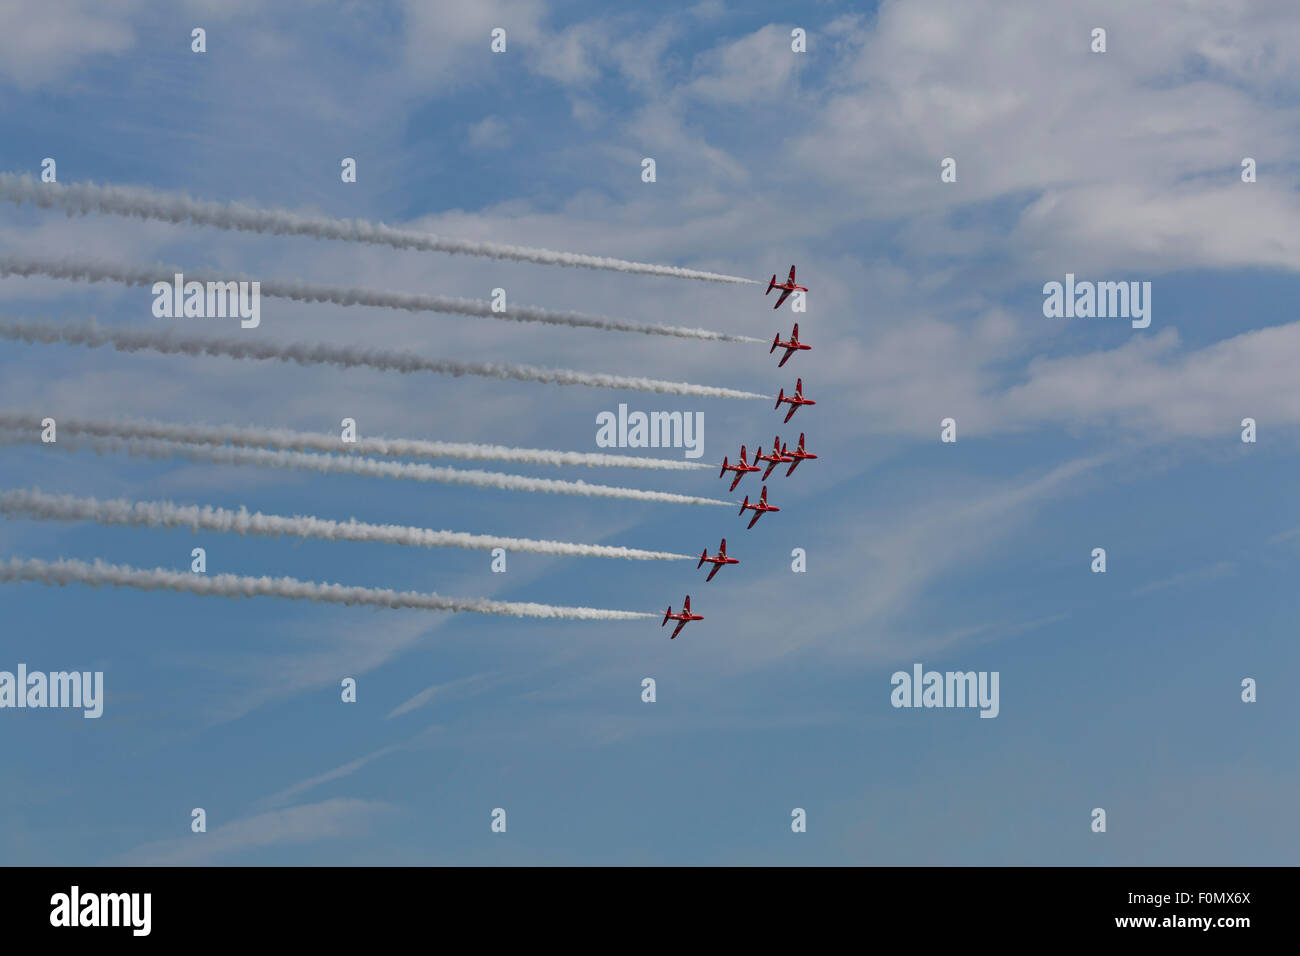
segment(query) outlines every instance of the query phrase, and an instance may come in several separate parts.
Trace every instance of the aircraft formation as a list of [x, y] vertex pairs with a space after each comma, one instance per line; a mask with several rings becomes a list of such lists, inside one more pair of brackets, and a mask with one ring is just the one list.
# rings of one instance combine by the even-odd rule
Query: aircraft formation
[[[762, 445], [758, 446], [751, 461], [747, 459], [747, 445], [741, 444], [739, 457], [734, 463], [724, 454], [719, 477], [724, 479], [729, 471], [735, 474], [728, 491], [734, 491], [746, 474], [762, 471], [761, 463], [766, 463], [759, 499], [751, 504], [749, 495], [745, 496], [739, 514], [742, 518], [747, 510], [754, 513], [746, 528], [751, 530], [764, 514], [782, 510], [767, 501], [767, 482], [777, 466], [789, 464], [785, 476], [789, 478], [803, 461], [814, 460], [820, 456], [805, 450], [805, 433], [800, 433], [796, 448], [792, 450], [775, 435], [769, 454], [764, 454]], [[798, 377], [794, 392], [788, 396], [780, 389], [775, 408], [778, 412], [783, 403], [790, 406], [784, 420], [787, 424], [800, 407], [815, 405], [815, 401], [804, 397], [802, 379]], [[810, 350], [811, 346], [799, 341], [799, 325], [795, 323], [788, 341], [782, 341], [778, 330], [768, 354], [782, 347], [785, 351], [778, 364], [781, 369], [795, 352]], [[710, 582], [724, 565], [739, 564], [739, 559], [726, 555], [726, 538], [722, 538], [716, 555], [710, 556], [706, 547], [701, 553], [697, 570], [707, 562], [713, 566], [704, 581]], [[670, 639], [675, 639], [688, 622], [703, 620], [703, 615], [691, 613], [691, 596], [686, 595], [681, 613], [674, 614], [669, 604], [660, 627], [672, 620], [678, 622]], [[765, 295], [776, 289], [783, 290], [773, 309], [779, 308], [794, 291], [808, 292], [807, 288], [796, 284], [796, 266], [791, 265], [786, 283], [777, 283], [774, 272]]]
[[[300, 216], [292, 210], [217, 203], [143, 187], [66, 184], [0, 171], [0, 201], [62, 208], [71, 214], [100, 214], [279, 236], [296, 236], [563, 266], [755, 286], [755, 279], [652, 263], [440, 236], [358, 220]], [[515, 490], [706, 505], [725, 504], [717, 499], [530, 476], [329, 454], [354, 438], [263, 429], [165, 422], [64, 419], [59, 428], [84, 433], [80, 447], [163, 458], [354, 474]], [[769, 395], [716, 386], [501, 362], [465, 362], [449, 357], [324, 342], [234, 344], [220, 337], [179, 335], [145, 326], [120, 328], [0, 318], [0, 339], [43, 345], [110, 346], [117, 351], [411, 372], [733, 399], [766, 399]], [[154, 318], [177, 318], [182, 297], [185, 312], [239, 318], [242, 329], [261, 323], [255, 296], [398, 309], [759, 345], [767, 339], [528, 306], [497, 314], [496, 302], [274, 280], [200, 281], [179, 268], [155, 267], [170, 274], [170, 293], [155, 301]], [[255, 585], [256, 593], [295, 600], [399, 606], [513, 616], [595, 620], [628, 620], [659, 615], [636, 611], [461, 598], [377, 588], [324, 586], [289, 578], [245, 578], [225, 573], [216, 587], [179, 572], [97, 563], [13, 559], [0, 563], [0, 582], [84, 583], [238, 598]], [[281, 533], [333, 540], [381, 540], [415, 546], [499, 549], [501, 542], [532, 552], [647, 560], [687, 558], [691, 555], [414, 528], [340, 523], [307, 516], [262, 515], [256, 531], [213, 508], [197, 510], [205, 528], [236, 533]], [[378, 437], [364, 440], [368, 454], [384, 458], [488, 458], [537, 464], [693, 468], [696, 462]], [[169, 527], [191, 513], [170, 503], [58, 499], [0, 489], [0, 516]], [[751, 464], [745, 445], [736, 464], [724, 455], [720, 478], [733, 471], [732, 492], [747, 473], [761, 474], [758, 499], [745, 495], [738, 514], [753, 512], [746, 529], [779, 506], [769, 503], [767, 484], [782, 465], [788, 478], [803, 461], [816, 459], [802, 433], [794, 451], [776, 435], [766, 453], [759, 444]], [[0, 255], [0, 276], [41, 276], [68, 281], [142, 283], [154, 268]], [[0, 439], [17, 445], [29, 441], [38, 422], [42, 443], [54, 443], [54, 421], [0, 409]], [[800, 312], [808, 287], [799, 284], [792, 264], [784, 283], [772, 274], [764, 296], [779, 288], [775, 310], [793, 297], [792, 311]], [[782, 350], [777, 367], [782, 370], [796, 353], [810, 350], [795, 323], [786, 340], [778, 328], [768, 354]], [[790, 395], [780, 388], [775, 409], [788, 405], [784, 423], [812, 399], [805, 397], [800, 377]], [[727, 554], [725, 537], [715, 555], [702, 551], [696, 571], [711, 563], [706, 583], [725, 565], [741, 563]], [[687, 597], [680, 615], [667, 610], [662, 625], [700, 620]], [[159, 505], [162, 509], [129, 508], [131, 520], [122, 522], [122, 505]]]

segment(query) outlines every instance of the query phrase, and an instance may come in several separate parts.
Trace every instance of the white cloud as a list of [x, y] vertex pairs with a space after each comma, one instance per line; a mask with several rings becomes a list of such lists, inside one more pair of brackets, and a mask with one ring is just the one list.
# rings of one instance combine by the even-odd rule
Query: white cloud
[[1250, 416], [1273, 425], [1300, 425], [1300, 395], [1294, 387], [1295, 369], [1300, 366], [1300, 322], [1247, 332], [1203, 348], [1178, 354], [1179, 335], [1171, 328], [1151, 337], [1139, 337], [1117, 349], [1059, 358], [1040, 358], [1029, 363], [1026, 382], [1008, 390], [1001, 400], [1002, 421], [1065, 421], [1095, 424], [1113, 424], [1162, 436], [1217, 436], [1236, 441], [1242, 418]]
[[531, 67], [536, 73], [566, 86], [591, 83], [600, 74], [596, 60], [599, 51], [613, 42], [605, 27], [598, 23], [580, 23], [547, 35], [529, 51]]
[[26, 91], [63, 78], [76, 67], [95, 57], [123, 53], [135, 44], [134, 32], [128, 21], [129, 15], [139, 9], [140, 4], [126, 0], [108, 3], [97, 0], [8, 0], [0, 6], [0, 72]]
[[[489, 675], [479, 674], [433, 685], [419, 692], [386, 714], [389, 719], [400, 716], [427, 705], [437, 698], [454, 695], [468, 687], [478, 686], [480, 690], [484, 689], [484, 681]], [[487, 688], [493, 685], [489, 682]]]
[[711, 20], [719, 18], [727, 12], [724, 0], [702, 0], [688, 9], [691, 15], [703, 20]]
[[[1281, 182], [1240, 184], [1239, 160], [1250, 155], [1264, 166], [1293, 154], [1287, 119], [1295, 93], [1276, 94], [1300, 69], [1300, 12], [1291, 4], [1183, 4], [1175, 17], [1163, 5], [1103, 4], [1084, 16], [1065, 5], [974, 0], [958, 4], [885, 2], [875, 21], [840, 21], [833, 32], [842, 58], [833, 65], [832, 94], [790, 141], [790, 160], [860, 215], [914, 219], [1001, 198], [1021, 203], [1045, 193], [1010, 237], [988, 232], [985, 239], [1011, 253], [1010, 280], [1065, 256], [1076, 271], [1121, 263], [1142, 267], [1271, 265], [1300, 266], [1293, 236], [1281, 223], [1295, 217], [1296, 200]], [[1109, 53], [1087, 51], [1094, 20], [1109, 27]], [[958, 183], [940, 184], [939, 161], [947, 156], [957, 159]], [[915, 236], [915, 250], [925, 255], [940, 238], [932, 227]]]
[[[506, 57], [523, 55], [541, 39], [545, 6], [542, 0], [478, 0], [468, 3], [457, 0], [405, 0], [403, 33], [405, 38], [404, 65], [408, 80], [425, 85], [426, 94], [443, 92], [482, 77], [501, 64]], [[498, 55], [490, 50], [491, 31], [499, 27], [506, 31], [507, 51]]]
[[467, 141], [471, 148], [479, 150], [503, 149], [510, 144], [510, 135], [509, 128], [500, 118], [493, 116], [488, 116], [470, 125], [467, 135]]
[[223, 824], [208, 832], [147, 844], [129, 852], [123, 859], [124, 865], [143, 866], [188, 866], [203, 865], [233, 854], [272, 847], [319, 842], [325, 840], [363, 835], [377, 816], [389, 808], [383, 802], [336, 798], [313, 804], [302, 805], [269, 812]]
[[791, 47], [790, 27], [777, 25], [768, 25], [753, 33], [699, 55], [695, 65], [698, 76], [688, 85], [688, 93], [721, 104], [743, 103], [752, 107], [760, 105], [772, 113], [773, 125], [787, 106], [781, 99], [790, 87], [804, 54], [795, 53]]
[[362, 757], [297, 783], [269, 796], [264, 800], [265, 804], [272, 806], [288, 803], [305, 792], [323, 784], [349, 776], [373, 761], [388, 755], [400, 749], [398, 745], [389, 745], [367, 754]]

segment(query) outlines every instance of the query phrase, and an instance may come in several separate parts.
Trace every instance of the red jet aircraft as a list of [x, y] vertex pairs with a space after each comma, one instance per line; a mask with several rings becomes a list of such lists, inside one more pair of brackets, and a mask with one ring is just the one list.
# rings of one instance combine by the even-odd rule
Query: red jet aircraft
[[804, 447], [805, 437], [801, 432], [797, 447], [793, 452], [785, 451], [794, 460], [786, 474], [788, 478], [802, 461], [816, 459], [820, 456], [814, 454], [805, 452]]
[[779, 395], [775, 408], [779, 409], [780, 404], [784, 403], [788, 403], [791, 407], [784, 420], [787, 424], [793, 415], [801, 405], [815, 405], [816, 401], [805, 399], [802, 395], [802, 380], [797, 378], [796, 389], [793, 395], [789, 397], [784, 396], [783, 388], [781, 389]]
[[790, 296], [793, 291], [809, 291], [806, 287], [800, 286], [795, 284], [795, 276], [796, 272], [795, 265], [790, 266], [788, 281], [785, 283], [777, 283], [775, 274], [774, 273], [765, 296], [775, 288], [783, 290], [781, 295], [776, 302], [773, 309], [779, 309], [786, 299]]
[[703, 616], [691, 614], [690, 605], [690, 596], [686, 595], [683, 610], [680, 614], [672, 614], [671, 604], [669, 605], [662, 623], [661, 628], [666, 625], [670, 618], [679, 622], [670, 638], [675, 639], [687, 622], [694, 621], [703, 620]]
[[714, 576], [723, 565], [739, 563], [738, 559], [728, 557], [726, 553], [726, 539], [722, 538], [719, 550], [715, 556], [709, 556], [706, 548], [701, 554], [697, 569], [701, 567], [707, 561], [714, 565], [706, 578], [706, 582], [712, 580]]
[[781, 342], [778, 331], [768, 354], [773, 354], [776, 348], [781, 347], [786, 350], [785, 354], [778, 364], [781, 368], [796, 350], [811, 350], [811, 346], [799, 342], [799, 327], [795, 322], [790, 340], [785, 342]]
[[737, 465], [729, 465], [726, 455], [721, 467], [720, 478], [725, 476], [726, 471], [734, 471], [736, 476], [731, 485], [729, 491], [734, 491], [740, 481], [746, 473], [756, 472], [760, 470], [756, 465], [752, 466], [746, 462], [746, 447], [742, 444], [740, 457]]
[[765, 461], [769, 463], [766, 472], [761, 480], [766, 482], [774, 469], [778, 464], [794, 462], [794, 457], [788, 453], [788, 449], [783, 449], [779, 437], [775, 435], [772, 454], [763, 456], [761, 444], [753, 458], [756, 465], [760, 461]]
[[739, 513], [742, 517], [745, 510], [751, 510], [755, 512], [754, 516], [746, 528], [751, 530], [764, 513], [782, 510], [778, 507], [767, 505], [767, 489], [764, 484], [758, 503], [750, 504], [747, 495]]

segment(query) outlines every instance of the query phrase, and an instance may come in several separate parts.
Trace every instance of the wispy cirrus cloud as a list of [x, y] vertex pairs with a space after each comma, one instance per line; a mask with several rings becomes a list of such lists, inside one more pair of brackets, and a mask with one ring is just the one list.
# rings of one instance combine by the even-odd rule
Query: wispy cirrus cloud
[[377, 818], [390, 808], [388, 804], [378, 801], [337, 798], [316, 803], [301, 805], [267, 812], [221, 824], [208, 832], [143, 845], [125, 854], [120, 862], [124, 865], [143, 866], [194, 866], [216, 863], [232, 855], [271, 848], [314, 843], [363, 835]]

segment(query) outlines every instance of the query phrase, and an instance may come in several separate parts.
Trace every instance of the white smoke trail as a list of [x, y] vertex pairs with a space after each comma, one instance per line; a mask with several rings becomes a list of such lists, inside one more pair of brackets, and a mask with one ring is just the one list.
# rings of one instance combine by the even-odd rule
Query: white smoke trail
[[[125, 438], [152, 438], [200, 444], [228, 444], [244, 446], [271, 446], [283, 449], [437, 459], [448, 458], [459, 460], [496, 460], [555, 466], [623, 467], [664, 470], [684, 470], [713, 469], [713, 465], [691, 461], [514, 447], [471, 443], [457, 443], [375, 437], [362, 437], [351, 443], [343, 443], [337, 435], [299, 432], [282, 429], [168, 423], [144, 420], [104, 420], [70, 419], [58, 416], [59, 431]], [[39, 431], [43, 414], [0, 411], [0, 427]]]
[[172, 266], [133, 267], [93, 260], [55, 260], [3, 255], [0, 259], [0, 275], [41, 276], [87, 282], [110, 281], [133, 285], [151, 285], [158, 281], [172, 282], [177, 274], [183, 274], [185, 281], [207, 282], [258, 281], [261, 295], [313, 303], [329, 303], [345, 306], [373, 306], [417, 312], [427, 311], [523, 322], [533, 322], [722, 342], [766, 344], [766, 340], [740, 335], [732, 335], [704, 329], [643, 323], [564, 310], [553, 310], [532, 306], [513, 306], [502, 312], [493, 311], [491, 303], [483, 300], [318, 285], [292, 280], [268, 280], [236, 273], [222, 274], [194, 273]]
[[[476, 486], [506, 490], [615, 498], [680, 504], [733, 506], [731, 502], [695, 496], [554, 479], [546, 479], [485, 471], [434, 467], [429, 465], [375, 460], [365, 458], [213, 445], [199, 445], [151, 439], [86, 438], [73, 436], [42, 447], [87, 448], [99, 454], [120, 453], [157, 459], [176, 458], [220, 464], [249, 465]], [[30, 434], [3, 429], [0, 433], [0, 444], [17, 445], [33, 443]]]
[[288, 577], [253, 577], [230, 574], [201, 575], [158, 568], [143, 569], [96, 560], [93, 564], [73, 559], [45, 560], [11, 558], [0, 565], [0, 583], [30, 581], [61, 586], [74, 583], [155, 590], [166, 590], [232, 598], [266, 596], [325, 603], [477, 613], [528, 618], [594, 620], [628, 620], [652, 618], [658, 615], [637, 612], [479, 599], [448, 598], [436, 594], [304, 581]]
[[66, 184], [38, 182], [33, 176], [0, 173], [0, 197], [15, 203], [31, 202], [42, 208], [60, 207], [69, 215], [95, 212], [175, 223], [189, 222], [223, 229], [386, 245], [394, 248], [451, 253], [554, 265], [740, 284], [762, 284], [751, 279], [677, 267], [488, 242], [454, 239], [361, 220], [302, 215], [279, 209], [262, 209], [238, 202], [224, 203], [194, 199], [183, 195], [130, 186], [100, 186], [90, 182]]
[[296, 343], [276, 344], [272, 342], [178, 336], [174, 332], [137, 328], [105, 328], [92, 321], [75, 326], [46, 321], [0, 320], [0, 337], [32, 343], [61, 343], [82, 345], [93, 348], [108, 345], [123, 352], [146, 350], [162, 353], [290, 362], [305, 365], [322, 364], [405, 373], [428, 372], [458, 376], [468, 375], [551, 384], [621, 389], [711, 398], [756, 399], [770, 396], [718, 387], [617, 375], [538, 367], [511, 363], [474, 363], [443, 359], [424, 358], [407, 353], [362, 347]]
[[182, 506], [169, 502], [133, 502], [122, 499], [106, 500], [47, 494], [35, 489], [0, 492], [0, 514], [44, 520], [91, 521], [106, 525], [128, 525], [153, 528], [178, 528], [271, 537], [290, 536], [337, 541], [375, 542], [416, 547], [453, 547], [482, 550], [501, 548], [511, 552], [637, 560], [692, 560], [691, 555], [609, 546], [472, 534], [395, 525], [377, 525], [350, 520], [341, 522], [309, 516], [283, 516], [206, 506]]

